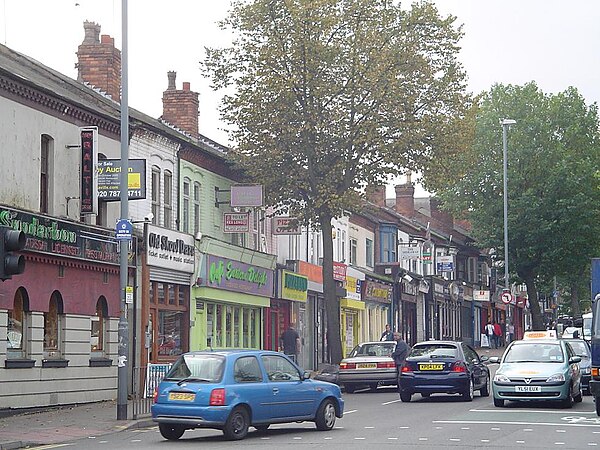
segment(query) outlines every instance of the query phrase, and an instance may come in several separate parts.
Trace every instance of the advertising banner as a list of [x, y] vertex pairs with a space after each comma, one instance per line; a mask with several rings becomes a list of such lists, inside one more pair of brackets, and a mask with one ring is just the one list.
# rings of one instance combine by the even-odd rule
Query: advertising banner
[[296, 219], [291, 217], [276, 216], [272, 218], [272, 235], [301, 235], [301, 227], [298, 225], [291, 226], [291, 223]]
[[[107, 201], [120, 201], [121, 177], [122, 168], [120, 159], [103, 159], [98, 161], [98, 198]], [[128, 188], [128, 200], [146, 199], [146, 160], [142, 159], [130, 159], [128, 162], [128, 172], [127, 176]]]
[[81, 150], [81, 169], [80, 202], [80, 211], [82, 215], [93, 214], [97, 214], [98, 210], [98, 197], [97, 193], [98, 189], [97, 166], [97, 148], [98, 132], [97, 127], [80, 128]]
[[250, 216], [249, 211], [245, 213], [223, 213], [223, 233], [242, 233], [249, 232], [249, 219]]
[[274, 270], [252, 265], [222, 257], [208, 254], [205, 259], [204, 270], [204, 275], [201, 279], [199, 284], [208, 287], [263, 296], [264, 297], [272, 297], [274, 290]]
[[151, 266], [155, 266], [187, 273], [194, 273], [195, 267], [195, 241], [193, 236], [168, 229], [162, 228], [148, 224], [147, 227], [146, 245], [147, 251], [147, 264]]

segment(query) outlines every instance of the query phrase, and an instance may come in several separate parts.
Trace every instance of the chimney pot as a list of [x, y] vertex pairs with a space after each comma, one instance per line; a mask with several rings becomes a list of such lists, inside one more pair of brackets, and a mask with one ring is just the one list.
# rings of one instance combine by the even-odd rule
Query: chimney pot
[[176, 72], [174, 71], [170, 71], [167, 73], [168, 79], [168, 90], [175, 90], [176, 88], [176, 82], [175, 84], [176, 78]]
[[99, 43], [99, 38], [101, 26], [93, 22], [85, 21], [84, 24], [84, 32], [85, 32], [83, 44], [94, 44]]

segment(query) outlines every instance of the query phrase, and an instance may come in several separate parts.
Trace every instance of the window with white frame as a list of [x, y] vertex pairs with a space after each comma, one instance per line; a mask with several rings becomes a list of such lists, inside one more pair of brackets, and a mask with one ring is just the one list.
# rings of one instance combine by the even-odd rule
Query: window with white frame
[[40, 160], [40, 200], [39, 204], [40, 212], [45, 213], [49, 213], [49, 201], [50, 197], [49, 188], [51, 175], [50, 172], [50, 157], [53, 144], [53, 139], [48, 135], [43, 134], [41, 137]]
[[154, 165], [152, 168], [151, 180], [152, 198], [152, 224], [156, 225], [160, 225], [160, 217], [161, 203], [160, 199], [161, 191], [161, 187], [160, 168]]
[[374, 266], [373, 261], [373, 240], [366, 238], [365, 243], [366, 259], [366, 263], [367, 267], [372, 267]]
[[173, 228], [173, 200], [172, 177], [172, 173], [167, 170], [164, 173], [164, 228]]
[[194, 181], [193, 186], [193, 219], [194, 223], [193, 230], [195, 236], [200, 230], [200, 183]]
[[350, 238], [350, 253], [349, 258], [350, 256], [350, 261], [349, 261], [351, 265], [356, 265], [357, 263], [357, 250], [358, 242], [356, 238]]
[[182, 209], [183, 207], [182, 216], [182, 231], [189, 234], [190, 216], [190, 179], [185, 176], [183, 183], [183, 192]]
[[30, 319], [29, 302], [27, 293], [24, 288], [19, 288], [15, 294], [13, 305], [13, 309], [8, 310], [7, 343], [7, 360], [16, 359], [23, 359], [28, 357], [27, 347], [29, 323]]

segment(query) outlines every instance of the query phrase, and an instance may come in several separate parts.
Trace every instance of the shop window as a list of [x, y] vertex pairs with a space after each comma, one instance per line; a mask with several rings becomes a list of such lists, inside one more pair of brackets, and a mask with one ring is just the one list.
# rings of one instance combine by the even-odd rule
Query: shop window
[[48, 311], [44, 313], [44, 341], [43, 345], [44, 359], [62, 359], [62, 348], [63, 332], [62, 327], [64, 322], [63, 305], [62, 295], [56, 290], [52, 294], [49, 302]]
[[150, 303], [156, 304], [155, 293], [155, 283], [151, 282], [149, 284], [149, 293]]
[[175, 285], [171, 284], [169, 285], [168, 286], [168, 304], [171, 305], [175, 305], [176, 303]]
[[182, 340], [184, 329], [184, 312], [182, 311], [162, 310], [158, 312], [158, 319], [159, 343], [158, 353], [159, 357], [179, 355], [183, 353], [183, 345]]
[[108, 309], [107, 302], [104, 296], [101, 296], [98, 300], [96, 306], [96, 315], [91, 317], [91, 338], [90, 342], [91, 348], [91, 357], [104, 357], [106, 353], [106, 337], [108, 329], [107, 325], [108, 315]]
[[30, 315], [29, 308], [29, 301], [27, 293], [22, 287], [15, 294], [13, 308], [8, 311], [7, 346], [7, 359], [22, 359], [27, 358], [27, 351], [28, 329]]
[[178, 302], [179, 306], [185, 306], [186, 304], [186, 290], [185, 290], [180, 287], [177, 291], [178, 295]]

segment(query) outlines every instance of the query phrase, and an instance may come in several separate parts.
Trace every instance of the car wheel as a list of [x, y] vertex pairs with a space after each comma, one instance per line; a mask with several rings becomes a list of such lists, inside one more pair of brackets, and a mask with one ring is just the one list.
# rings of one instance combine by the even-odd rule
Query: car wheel
[[239, 440], [245, 438], [248, 432], [249, 424], [249, 415], [247, 410], [243, 407], [236, 407], [230, 414], [223, 428], [223, 433], [228, 440]]
[[181, 427], [181, 426], [163, 423], [159, 423], [159, 429], [160, 433], [165, 439], [170, 440], [177, 440], [185, 433], [185, 428]]
[[578, 394], [574, 396], [574, 401], [575, 403], [579, 403], [583, 401], [583, 396], [581, 388]]
[[330, 399], [325, 399], [318, 408], [315, 419], [315, 423], [318, 430], [323, 431], [329, 431], [334, 427], [336, 419], [336, 412], [334, 402]]
[[473, 400], [474, 394], [474, 384], [472, 378], [470, 378], [467, 390], [464, 391], [462, 395], [463, 400], [469, 402]]
[[354, 392], [356, 388], [354, 385], [348, 384], [344, 384], [344, 388], [345, 392], [350, 394], [354, 393]]
[[254, 425], [254, 428], [260, 432], [266, 432], [268, 429], [270, 425], [271, 424], [266, 424], [262, 425]]
[[401, 391], [400, 394], [400, 398], [402, 402], [410, 402], [411, 400], [412, 395], [410, 393], [403, 391]]
[[480, 390], [480, 396], [483, 397], [487, 397], [490, 395], [489, 384], [489, 376], [486, 376], [486, 379], [483, 386]]
[[497, 407], [504, 407], [505, 401], [504, 399], [498, 399], [494, 398], [494, 406]]
[[562, 406], [565, 408], [572, 408], [573, 404], [574, 404], [573, 387], [572, 385], [569, 385], [569, 390], [567, 396], [562, 402]]
[[373, 383], [369, 385], [371, 392], [373, 392], [377, 391], [378, 385], [377, 383]]

